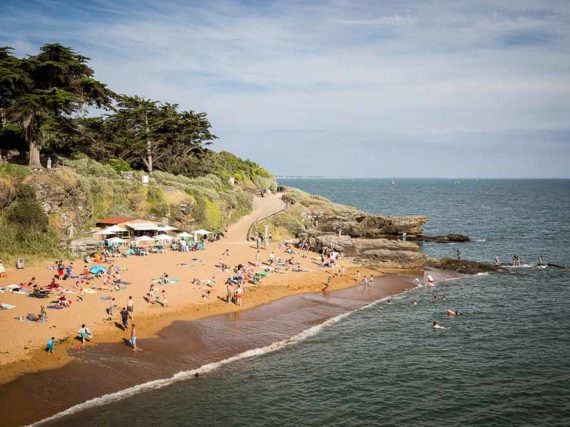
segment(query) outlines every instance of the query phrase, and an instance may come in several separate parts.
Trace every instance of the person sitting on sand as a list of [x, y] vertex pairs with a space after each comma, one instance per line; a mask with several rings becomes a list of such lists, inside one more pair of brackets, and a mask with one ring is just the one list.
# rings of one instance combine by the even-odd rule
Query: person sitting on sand
[[58, 304], [62, 307], [70, 307], [72, 301], [67, 298], [66, 297], [63, 293], [59, 298], [58, 300]]
[[166, 272], [164, 273], [163, 273], [158, 281], [159, 284], [168, 284], [169, 282], [169, 276]]
[[82, 324], [80, 328], [79, 328], [77, 332], [78, 333], [78, 337], [81, 341], [83, 345], [84, 343], [87, 338], [90, 342], [93, 338], [93, 334], [86, 325], [87, 324]]

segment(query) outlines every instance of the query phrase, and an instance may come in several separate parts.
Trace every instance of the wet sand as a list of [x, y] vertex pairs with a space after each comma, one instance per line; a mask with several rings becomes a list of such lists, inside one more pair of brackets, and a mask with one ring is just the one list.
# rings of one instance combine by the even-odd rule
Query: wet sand
[[247, 350], [261, 347], [285, 339], [337, 315], [351, 311], [387, 296], [400, 293], [412, 287], [412, 276], [400, 275], [387, 275], [376, 279], [373, 287], [354, 286], [329, 293], [305, 293], [291, 296], [248, 310], [228, 313], [190, 321], [176, 321], [161, 330], [156, 338], [139, 339], [140, 350], [134, 351], [126, 343], [127, 333], [123, 342], [107, 343], [69, 350], [74, 357], [72, 362], [56, 369], [29, 374], [0, 386], [0, 410], [4, 426], [21, 425], [40, 420], [87, 400], [159, 378], [169, 378], [178, 372], [191, 370], [212, 362], [223, 360]]

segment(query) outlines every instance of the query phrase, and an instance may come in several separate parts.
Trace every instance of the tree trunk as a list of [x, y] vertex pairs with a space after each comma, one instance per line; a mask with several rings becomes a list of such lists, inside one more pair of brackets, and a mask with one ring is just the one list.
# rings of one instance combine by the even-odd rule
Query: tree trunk
[[153, 167], [152, 148], [152, 142], [150, 138], [150, 135], [148, 121], [148, 117], [145, 113], [145, 122], [147, 141], [147, 165], [149, 174], [153, 173]]
[[29, 166], [33, 168], [41, 168], [42, 166], [40, 160], [40, 144], [38, 141], [32, 140], [29, 144]]

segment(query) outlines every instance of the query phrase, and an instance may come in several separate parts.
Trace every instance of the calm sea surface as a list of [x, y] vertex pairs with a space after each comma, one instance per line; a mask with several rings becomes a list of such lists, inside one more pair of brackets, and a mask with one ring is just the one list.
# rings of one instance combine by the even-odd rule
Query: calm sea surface
[[[436, 289], [415, 289], [396, 297], [392, 302], [381, 301], [356, 312], [281, 350], [229, 363], [205, 375], [55, 420], [51, 425], [131, 425], [136, 418], [136, 425], [215, 426], [312, 426], [443, 425], [570, 425], [570, 270], [533, 268], [541, 255], [545, 262], [570, 266], [570, 180], [396, 180], [362, 180], [298, 179], [279, 182], [375, 213], [400, 215], [417, 214], [430, 216], [426, 234], [464, 233], [474, 241], [455, 245], [426, 244], [422, 250], [429, 255], [453, 257], [459, 247], [464, 258], [491, 262], [497, 254], [506, 264], [517, 253], [528, 266], [505, 273], [467, 278], [438, 285]], [[460, 310], [461, 316], [447, 319], [446, 309]], [[433, 330], [430, 326], [434, 319], [449, 329]]]

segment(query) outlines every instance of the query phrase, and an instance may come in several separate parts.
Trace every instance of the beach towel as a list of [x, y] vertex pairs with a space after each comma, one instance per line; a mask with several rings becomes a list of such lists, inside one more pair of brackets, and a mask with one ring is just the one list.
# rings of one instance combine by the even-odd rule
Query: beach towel
[[0, 303], [0, 310], [6, 310], [15, 308], [17, 306], [9, 304], [5, 303]]
[[89, 294], [93, 294], [97, 293], [97, 291], [93, 289], [87, 288], [88, 289], [84, 289], [83, 292]]
[[95, 265], [89, 269], [89, 272], [92, 274], [96, 274], [94, 275], [105, 273], [107, 269], [108, 268], [102, 265]]

